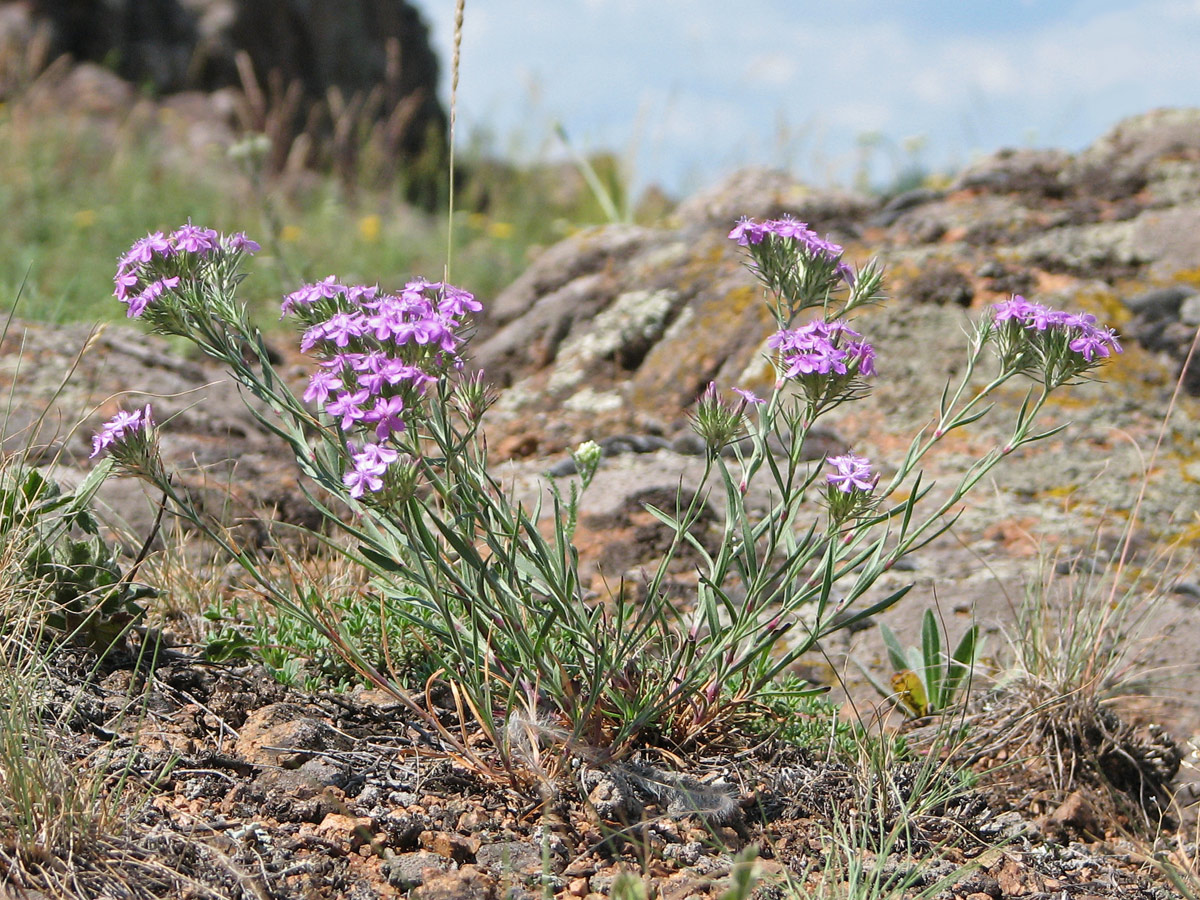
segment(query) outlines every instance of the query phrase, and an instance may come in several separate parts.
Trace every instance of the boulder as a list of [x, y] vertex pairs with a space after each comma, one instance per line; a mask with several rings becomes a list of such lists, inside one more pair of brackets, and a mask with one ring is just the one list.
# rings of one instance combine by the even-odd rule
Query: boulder
[[51, 55], [68, 54], [78, 60], [111, 65], [122, 78], [164, 94], [193, 89], [210, 91], [243, 83], [237, 60], [239, 52], [246, 52], [259, 84], [298, 85], [308, 102], [326, 101], [334, 89], [346, 100], [357, 94], [362, 98], [382, 87], [385, 94], [376, 105], [376, 115], [387, 118], [404, 99], [407, 105], [402, 149], [411, 156], [419, 152], [432, 132], [443, 140], [447, 121], [436, 96], [438, 63], [429, 43], [428, 29], [413, 6], [401, 0], [173, 0], [26, 0], [26, 4], [0, 3], [0, 8], [29, 5], [35, 21], [49, 27]]

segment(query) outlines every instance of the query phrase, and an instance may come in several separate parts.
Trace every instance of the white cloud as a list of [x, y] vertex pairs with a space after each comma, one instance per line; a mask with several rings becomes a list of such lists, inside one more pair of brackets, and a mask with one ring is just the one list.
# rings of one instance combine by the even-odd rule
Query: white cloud
[[[495, 132], [541, 133], [556, 118], [583, 142], [623, 149], [637, 133], [650, 145], [644, 176], [676, 185], [691, 171], [711, 180], [732, 164], [776, 161], [780, 147], [802, 132], [828, 156], [852, 150], [859, 133], [882, 130], [890, 136], [927, 135], [930, 163], [1026, 141], [1030, 133], [1074, 147], [1093, 139], [1123, 115], [1165, 104], [1200, 104], [1195, 47], [1200, 44], [1200, 0], [989, 0], [986, 5], [943, 0], [908, 5], [885, 0], [848, 0], [819, 8], [789, 0], [754, 0], [739, 5], [718, 0], [475, 0], [466, 7], [460, 117], [490, 124]], [[454, 0], [416, 0], [433, 24], [445, 71], [448, 66]]]

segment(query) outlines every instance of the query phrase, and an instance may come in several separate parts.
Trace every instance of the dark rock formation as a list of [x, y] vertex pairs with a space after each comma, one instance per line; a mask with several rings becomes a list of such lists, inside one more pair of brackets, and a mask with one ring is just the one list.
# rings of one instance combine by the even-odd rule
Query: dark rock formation
[[195, 89], [208, 91], [244, 83], [236, 58], [241, 51], [248, 55], [258, 85], [275, 84], [275, 102], [281, 102], [284, 89], [295, 83], [308, 103], [297, 107], [298, 116], [308, 115], [303, 106], [327, 101], [335, 89], [345, 103], [357, 95], [374, 117], [386, 119], [404, 102], [404, 126], [399, 149], [408, 156], [417, 156], [430, 138], [444, 142], [446, 118], [436, 97], [438, 63], [429, 43], [427, 28], [414, 8], [402, 0], [28, 0], [24, 3], [0, 3], [0, 9], [31, 8], [34, 24], [48, 25], [50, 56], [68, 54], [78, 61], [104, 64], [135, 85], [166, 94]]

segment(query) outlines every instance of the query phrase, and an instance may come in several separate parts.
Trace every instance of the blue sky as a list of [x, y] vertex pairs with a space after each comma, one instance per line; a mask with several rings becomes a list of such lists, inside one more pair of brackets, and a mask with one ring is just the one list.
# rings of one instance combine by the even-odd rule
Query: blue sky
[[[1200, 106], [1200, 0], [836, 0], [824, 3], [772, 0], [467, 0], [459, 94], [460, 136], [484, 127], [494, 135], [495, 149], [529, 157], [562, 156], [552, 128], [560, 122], [578, 149], [614, 149], [628, 161], [636, 186], [657, 182], [676, 194], [696, 189], [743, 165], [777, 165], [813, 182], [851, 182], [865, 136], [875, 136], [871, 177], [886, 182], [913, 154], [929, 168], [956, 166], [1003, 146], [1050, 146], [1080, 150], [1123, 117], [1159, 106]], [[443, 63], [443, 94], [447, 96], [454, 0], [415, 0], [431, 29]]]

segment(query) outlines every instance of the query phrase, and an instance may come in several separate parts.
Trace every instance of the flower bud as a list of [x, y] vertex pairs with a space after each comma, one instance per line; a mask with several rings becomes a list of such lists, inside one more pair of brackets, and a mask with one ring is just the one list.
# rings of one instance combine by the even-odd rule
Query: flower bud
[[590, 440], [581, 443], [571, 455], [582, 483], [582, 487], [586, 489], [590, 484], [596, 473], [603, 455], [602, 448], [596, 443]]

